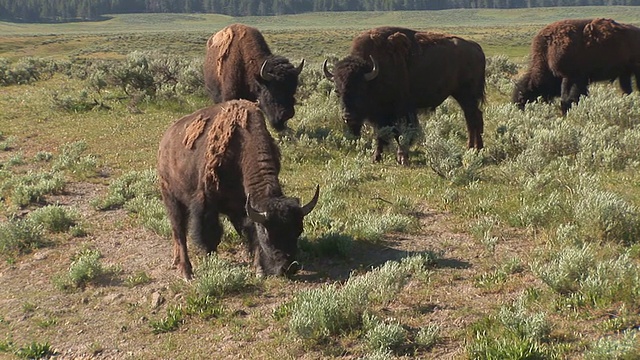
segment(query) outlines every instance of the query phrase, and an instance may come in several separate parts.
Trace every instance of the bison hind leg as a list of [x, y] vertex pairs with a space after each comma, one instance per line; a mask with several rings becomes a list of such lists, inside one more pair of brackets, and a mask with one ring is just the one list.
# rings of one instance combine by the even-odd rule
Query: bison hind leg
[[467, 145], [469, 149], [473, 148], [479, 150], [483, 148], [483, 141], [482, 136], [484, 128], [483, 114], [480, 108], [480, 103], [481, 99], [470, 96], [464, 96], [456, 97], [454, 96], [462, 109], [463, 110], [467, 126], [468, 136], [468, 141]]

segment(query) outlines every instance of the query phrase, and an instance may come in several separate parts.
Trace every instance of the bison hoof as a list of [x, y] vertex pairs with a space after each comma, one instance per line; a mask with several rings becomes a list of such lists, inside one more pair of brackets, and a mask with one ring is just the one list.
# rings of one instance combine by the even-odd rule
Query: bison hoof
[[372, 161], [375, 163], [377, 163], [381, 161], [382, 159], [382, 154], [377, 152], [375, 152], [372, 158]]

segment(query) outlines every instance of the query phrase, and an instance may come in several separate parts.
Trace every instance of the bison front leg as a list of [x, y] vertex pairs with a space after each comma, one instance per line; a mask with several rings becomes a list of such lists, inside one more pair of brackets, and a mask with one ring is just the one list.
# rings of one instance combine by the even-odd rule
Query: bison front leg
[[379, 136], [378, 136], [376, 140], [376, 149], [375, 149], [373, 154], [373, 158], [372, 158], [374, 163], [380, 162], [382, 159], [382, 155], [384, 148], [384, 147], [388, 145], [388, 142], [383, 138]]
[[581, 95], [587, 95], [587, 79], [579, 79], [563, 78], [561, 88], [561, 106], [562, 114], [565, 115], [571, 107], [573, 103], [578, 103], [579, 99]]
[[186, 208], [172, 196], [165, 192], [163, 192], [163, 199], [166, 206], [169, 219], [172, 227], [173, 249], [173, 266], [178, 268], [187, 281], [192, 278], [192, 267], [188, 256], [187, 243], [187, 227], [188, 221]]

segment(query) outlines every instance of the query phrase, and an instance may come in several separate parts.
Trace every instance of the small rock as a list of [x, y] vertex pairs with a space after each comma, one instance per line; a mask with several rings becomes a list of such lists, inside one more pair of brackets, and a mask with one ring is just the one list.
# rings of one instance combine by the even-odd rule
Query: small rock
[[103, 300], [103, 301], [108, 304], [117, 303], [115, 302], [124, 296], [124, 295], [120, 293], [113, 293], [115, 294], [110, 294], [104, 297]]
[[160, 293], [156, 291], [156, 292], [153, 293], [151, 297], [151, 307], [155, 309], [156, 308], [160, 306], [164, 301], [164, 299]]
[[49, 251], [40, 251], [35, 253], [34, 252], [33, 259], [36, 260], [40, 261], [46, 259], [49, 255]]

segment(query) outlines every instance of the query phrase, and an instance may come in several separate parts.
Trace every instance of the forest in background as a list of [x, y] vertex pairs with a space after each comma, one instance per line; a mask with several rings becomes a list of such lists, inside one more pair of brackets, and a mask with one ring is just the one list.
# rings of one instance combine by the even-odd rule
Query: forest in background
[[437, 10], [463, 8], [495, 8], [499, 9], [568, 6], [613, 6], [617, 5], [632, 6], [640, 5], [640, 0], [0, 0], [0, 20], [19, 22], [56, 22], [100, 20], [105, 14], [144, 13], [215, 13], [233, 16], [261, 16], [334, 11], [394, 11], [417, 10]]

